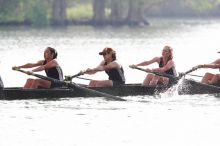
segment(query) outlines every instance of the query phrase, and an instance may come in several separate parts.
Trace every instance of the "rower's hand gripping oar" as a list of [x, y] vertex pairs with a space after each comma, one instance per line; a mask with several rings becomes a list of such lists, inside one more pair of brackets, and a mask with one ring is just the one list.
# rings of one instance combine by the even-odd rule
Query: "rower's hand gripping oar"
[[71, 82], [73, 78], [75, 78], [85, 74], [87, 72], [85, 71], [80, 71], [80, 72], [74, 75], [70, 76], [65, 76], [65, 80], [63, 81], [70, 81]]
[[55, 82], [64, 86], [70, 87], [73, 88], [77, 88], [85, 91], [96, 95], [97, 96], [102, 97], [106, 97], [108, 99], [120, 101], [126, 101], [126, 100], [112, 95], [98, 91], [94, 90], [84, 87], [80, 86], [75, 83], [73, 83], [62, 81], [52, 78], [48, 77], [38, 74], [33, 73], [33, 72], [21, 70], [20, 68], [14, 68], [12, 69], [23, 73], [24, 73], [28, 75], [30, 75], [43, 79], [48, 81]]

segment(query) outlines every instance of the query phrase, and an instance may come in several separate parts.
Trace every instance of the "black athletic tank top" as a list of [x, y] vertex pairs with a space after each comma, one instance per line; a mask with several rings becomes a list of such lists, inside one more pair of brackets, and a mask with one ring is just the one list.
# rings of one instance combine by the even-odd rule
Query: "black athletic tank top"
[[[122, 67], [118, 69], [113, 68], [115, 69], [106, 70], [105, 72], [108, 74], [109, 77], [109, 80], [113, 80], [111, 81], [116, 82], [125, 83], [125, 79], [123, 67]], [[104, 64], [107, 65], [107, 63]]]
[[[63, 79], [63, 74], [62, 70], [60, 66], [55, 66], [57, 67], [53, 67], [49, 69], [45, 70], [45, 72], [47, 76], [55, 79], [60, 80], [62, 81]], [[46, 59], [43, 64], [44, 66], [46, 63]]]
[[[173, 67], [166, 71], [165, 72], [165, 73], [175, 76], [177, 76], [176, 70], [174, 66]], [[162, 67], [164, 67], [164, 65], [162, 57], [160, 59], [159, 65], [160, 69]]]

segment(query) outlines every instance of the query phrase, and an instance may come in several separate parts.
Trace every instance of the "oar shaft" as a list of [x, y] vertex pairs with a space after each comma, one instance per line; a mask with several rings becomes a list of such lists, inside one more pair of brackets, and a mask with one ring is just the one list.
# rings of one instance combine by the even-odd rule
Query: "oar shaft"
[[137, 67], [131, 67], [134, 69], [140, 70], [145, 72], [154, 74], [160, 76], [166, 77], [169, 78], [176, 79], [176, 77], [175, 76], [164, 73], [154, 72], [146, 71], [145, 69]]
[[74, 78], [85, 74], [86, 71], [80, 71], [80, 72], [70, 77], [71, 80]]
[[190, 70], [185, 72], [184, 75], [185, 75], [194, 71], [196, 69], [190, 69]]
[[75, 77], [79, 79], [87, 80], [91, 81], [92, 79], [80, 77]]
[[204, 77], [200, 75], [188, 74], [189, 76], [202, 77]]
[[193, 68], [185, 72], [180, 74], [179, 77], [180, 78], [181, 78], [186, 75], [198, 69], [199, 68]]
[[80, 86], [74, 83], [67, 83], [68, 86], [73, 88], [77, 88], [82, 90], [87, 91], [91, 93], [97, 95], [95, 96], [103, 97], [107, 97], [114, 100], [122, 101], [126, 101], [126, 100], [112, 95], [105, 93], [95, 90], [92, 90], [92, 89]]

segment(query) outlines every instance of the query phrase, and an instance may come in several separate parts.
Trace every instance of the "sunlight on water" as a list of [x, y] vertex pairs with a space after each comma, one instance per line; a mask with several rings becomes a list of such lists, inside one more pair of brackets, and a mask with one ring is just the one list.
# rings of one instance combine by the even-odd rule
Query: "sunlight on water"
[[[89, 146], [93, 145], [100, 146], [110, 146], [114, 145], [127, 146], [144, 146], [148, 145], [155, 146], [167, 145], [172, 146], [193, 146], [197, 145], [202, 146], [219, 146], [220, 121], [220, 99], [216, 97], [218, 95], [178, 95], [177, 89], [181, 82], [180, 80], [179, 85], [175, 86], [167, 92], [154, 96], [135, 96], [123, 97], [129, 101], [124, 102], [108, 101], [102, 98], [81, 98], [71, 99], [67, 98], [58, 100], [30, 100], [0, 101], [0, 145], [8, 146], [15, 145], [29, 146], [29, 145], [78, 146]], [[161, 51], [164, 45], [169, 45], [173, 47], [174, 51], [174, 59], [178, 72], [185, 72], [195, 65], [202, 64], [213, 61], [219, 57], [220, 45], [219, 41], [220, 29], [220, 20], [216, 19], [209, 19], [205, 20], [199, 19], [152, 19], [149, 27], [134, 28], [128, 27], [121, 27], [117, 28], [107, 27], [100, 28], [86, 27], [69, 27], [61, 29], [56, 29], [50, 28], [46, 29], [18, 28], [8, 27], [4, 28], [0, 28], [0, 56], [1, 54], [0, 71], [1, 75], [6, 87], [17, 86], [23, 86], [25, 81], [29, 76], [11, 70], [11, 66], [18, 65], [43, 59], [43, 51], [48, 46], [55, 47], [58, 51], [58, 60], [63, 69], [65, 75], [73, 75], [84, 69], [97, 66], [103, 58], [97, 54], [106, 46], [116, 48], [118, 60], [124, 67], [127, 83], [141, 83], [147, 74], [140, 71], [129, 69], [129, 65], [141, 62], [161, 55]], [[84, 75], [83, 77], [95, 79], [106, 79], [107, 77], [103, 72], [92, 76], [88, 75]], [[192, 74], [203, 75], [206, 71], [216, 72], [220, 72], [217, 70], [199, 69]], [[88, 84], [88, 81], [78, 79], [74, 79], [74, 82]], [[158, 65], [151, 65], [150, 68], [156, 68]], [[194, 79], [201, 80], [201, 78], [192, 77]]]

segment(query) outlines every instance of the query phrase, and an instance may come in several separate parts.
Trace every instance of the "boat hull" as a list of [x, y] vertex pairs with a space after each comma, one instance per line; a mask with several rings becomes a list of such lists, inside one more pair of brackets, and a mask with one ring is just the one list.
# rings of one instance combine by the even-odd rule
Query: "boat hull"
[[[86, 97], [97, 97], [97, 94], [92, 94], [92, 92], [88, 92], [84, 90], [77, 88], [71, 88], [39, 89], [32, 89], [12, 88], [3, 88], [0, 92], [0, 99], [10, 100], [23, 99], [47, 99], [62, 98], [69, 97], [67, 98]], [[98, 87], [90, 88], [90, 89], [110, 94], [116, 96], [128, 96], [147, 95], [153, 95], [158, 94], [162, 92], [166, 92], [169, 87], [170, 89], [170, 86], [143, 86], [140, 84], [127, 84], [123, 86], [109, 87]], [[220, 87], [209, 85], [204, 84], [191, 80], [184, 79], [182, 83], [178, 88], [178, 92], [180, 95], [191, 94], [207, 94], [220, 93]]]
[[[22, 99], [40, 99], [46, 98], [48, 99], [59, 98], [70, 97], [68, 98], [83, 97], [97, 97], [97, 95], [91, 93], [84, 90], [73, 88], [69, 88], [49, 89], [32, 89], [12, 88], [4, 88], [1, 92], [1, 99], [9, 100]], [[90, 89], [110, 94], [116, 96], [128, 96], [147, 95], [152, 95], [166, 91], [166, 89], [169, 87], [165, 86], [157, 86], [159, 87], [151, 86], [143, 86], [139, 84], [131, 84], [129, 85], [113, 87], [102, 87], [90, 88]]]
[[183, 80], [182, 84], [179, 86], [178, 91], [179, 94], [181, 95], [185, 94], [183, 95], [190, 94], [190, 95], [197, 94], [211, 94], [220, 93], [220, 87], [218, 86], [211, 85], [205, 84], [198, 82], [197, 82], [193, 80], [189, 80], [185, 79], [186, 80]]

